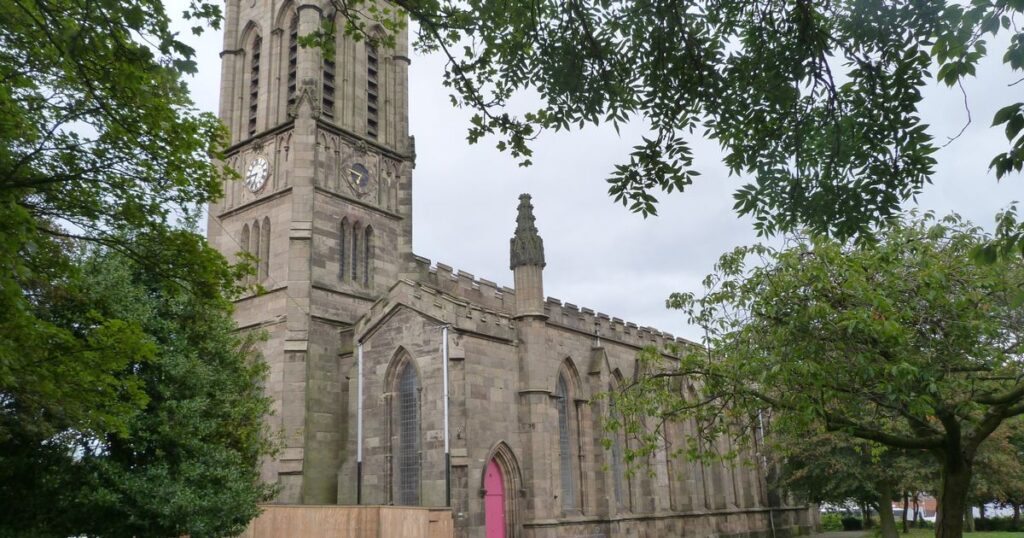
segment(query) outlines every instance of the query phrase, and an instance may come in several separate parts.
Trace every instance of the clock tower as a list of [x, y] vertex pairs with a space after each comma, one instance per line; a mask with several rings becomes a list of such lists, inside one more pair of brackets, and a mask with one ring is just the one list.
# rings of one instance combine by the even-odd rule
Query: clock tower
[[262, 290], [239, 298], [235, 316], [241, 330], [261, 330], [269, 335], [259, 349], [270, 370], [265, 389], [273, 401], [274, 414], [268, 418], [270, 429], [280, 442], [280, 452], [263, 463], [263, 479], [280, 485], [279, 503], [332, 504], [337, 500], [337, 473], [344, 459], [347, 437], [354, 434], [347, 425], [348, 385], [342, 381], [351, 359], [351, 328], [373, 302], [395, 283], [411, 263], [413, 139], [408, 134], [408, 37], [405, 30], [398, 32], [394, 49], [338, 34], [332, 55], [298, 45], [298, 37], [318, 30], [325, 21], [338, 17], [327, 0], [226, 0], [219, 117], [230, 130], [231, 143], [223, 162], [242, 176], [225, 183], [223, 199], [209, 207], [209, 242], [234, 261], [247, 252], [257, 267], [249, 283]]

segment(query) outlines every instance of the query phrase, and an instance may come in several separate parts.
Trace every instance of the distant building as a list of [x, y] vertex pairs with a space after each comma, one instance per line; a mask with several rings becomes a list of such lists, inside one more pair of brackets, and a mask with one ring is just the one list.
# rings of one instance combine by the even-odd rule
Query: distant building
[[[232, 135], [225, 161], [245, 177], [226, 183], [224, 200], [210, 206], [209, 241], [229, 258], [246, 251], [258, 260], [255, 279], [267, 292], [239, 299], [235, 318], [242, 329], [268, 332], [261, 351], [271, 370], [265, 389], [275, 402], [268, 423], [284, 444], [277, 455], [263, 463], [263, 479], [281, 486], [278, 502], [306, 504], [390, 504], [444, 506], [450, 493], [458, 537], [641, 536], [748, 536], [792, 533], [811, 526], [813, 514], [801, 506], [769, 506], [761, 477], [750, 467], [703, 466], [658, 456], [650, 462], [655, 475], [627, 476], [622, 459], [625, 439], [604, 450], [599, 420], [611, 411], [606, 402], [591, 406], [592, 397], [632, 376], [636, 353], [642, 346], [676, 341], [670, 335], [543, 296], [544, 251], [529, 196], [520, 197], [509, 257], [515, 288], [508, 288], [417, 256], [412, 253], [412, 172], [416, 153], [408, 129], [408, 36], [401, 30], [394, 49], [339, 35], [334, 58], [324, 58], [318, 49], [298, 47], [297, 37], [315, 31], [332, 12], [327, 1], [227, 0], [220, 112]], [[442, 358], [444, 326], [448, 334], [450, 467], [445, 464]], [[668, 441], [679, 444], [690, 434], [687, 425], [672, 425]], [[358, 437], [360, 376], [362, 380], [362, 438]], [[361, 344], [362, 377], [356, 368]]]

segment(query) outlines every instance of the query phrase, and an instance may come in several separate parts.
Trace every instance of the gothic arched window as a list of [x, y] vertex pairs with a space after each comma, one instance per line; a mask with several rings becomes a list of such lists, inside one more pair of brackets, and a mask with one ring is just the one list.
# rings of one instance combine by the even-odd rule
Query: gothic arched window
[[348, 256], [347, 248], [348, 242], [347, 238], [349, 233], [349, 224], [347, 218], [343, 218], [340, 225], [339, 248], [339, 278], [343, 283], [347, 278], [346, 267], [346, 263]]
[[354, 284], [359, 283], [359, 257], [361, 253], [360, 248], [360, 226], [358, 222], [353, 224], [352, 231], [352, 243], [351, 250], [352, 254], [351, 259], [351, 279]]
[[[244, 224], [242, 230], [240, 240], [240, 247], [241, 251], [247, 254], [250, 253], [250, 236], [251, 232], [248, 224]], [[250, 277], [246, 276], [245, 280], [247, 284]]]
[[398, 377], [397, 404], [398, 437], [397, 442], [397, 500], [399, 505], [410, 506], [417, 506], [420, 501], [420, 405], [419, 397], [420, 385], [415, 367], [407, 362]]
[[261, 280], [266, 279], [269, 275], [269, 266], [270, 244], [271, 227], [269, 217], [264, 217], [261, 229], [259, 248], [259, 271], [258, 275]]
[[249, 136], [255, 135], [257, 128], [257, 122], [259, 95], [259, 86], [262, 40], [258, 34], [253, 40], [250, 50], [250, 69], [248, 103], [248, 127], [247, 131]]
[[244, 224], [242, 230], [240, 239], [240, 243], [241, 251], [248, 253], [249, 249], [250, 232], [248, 224]]
[[563, 511], [573, 511], [577, 509], [576, 496], [576, 487], [574, 473], [573, 426], [570, 396], [567, 382], [564, 375], [560, 374], [558, 380], [555, 393], [559, 427], [559, 460]]
[[373, 230], [371, 226], [367, 225], [364, 232], [364, 238], [363, 245], [364, 249], [363, 264], [363, 284], [365, 287], [369, 287], [371, 283], [372, 253]]
[[259, 283], [260, 275], [260, 258], [259, 260], [260, 248], [261, 232], [259, 220], [256, 220], [253, 224], [251, 230], [251, 238], [247, 252], [255, 258], [255, 264], [256, 274], [249, 277], [254, 280]]
[[[624, 470], [625, 450], [624, 436], [617, 431], [612, 433], [612, 440], [610, 452], [610, 468], [612, 475], [614, 497], [617, 509], [624, 510], [629, 507], [627, 484]], [[609, 392], [612, 396], [609, 401], [609, 411], [613, 418], [621, 420], [618, 410], [615, 395], [617, 387], [615, 383], [609, 385]]]

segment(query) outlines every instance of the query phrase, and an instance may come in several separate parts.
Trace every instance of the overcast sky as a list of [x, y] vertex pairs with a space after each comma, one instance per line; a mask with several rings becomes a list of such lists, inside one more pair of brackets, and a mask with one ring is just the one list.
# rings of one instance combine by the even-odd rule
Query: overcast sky
[[[745, 179], [727, 176], [717, 144], [695, 139], [696, 164], [703, 176], [683, 194], [658, 194], [660, 216], [646, 219], [611, 201], [604, 181], [615, 163], [623, 162], [645, 131], [638, 124], [622, 129], [619, 135], [609, 126], [564, 133], [547, 133], [534, 143], [534, 166], [521, 169], [511, 157], [494, 149], [492, 140], [470, 145], [465, 140], [470, 112], [453, 108], [442, 85], [443, 60], [439, 57], [414, 54], [410, 73], [410, 125], [416, 139], [417, 161], [414, 173], [414, 252], [509, 287], [513, 277], [508, 267], [509, 239], [513, 233], [518, 194], [527, 192], [533, 195], [538, 228], [544, 241], [547, 266], [544, 272], [545, 295], [696, 340], [700, 334], [677, 313], [664, 308], [664, 301], [672, 291], [699, 291], [699, 284], [720, 254], [736, 246], [757, 242], [750, 220], [738, 218], [732, 210], [732, 193]], [[1008, 87], [1015, 80], [1000, 61], [1004, 48], [994, 46], [976, 78], [965, 83], [973, 121], [961, 137], [936, 154], [940, 164], [933, 183], [918, 200], [918, 207], [944, 213], [955, 211], [991, 230], [995, 213], [1013, 200], [1024, 200], [1024, 179], [1015, 174], [997, 182], [987, 163], [1007, 145], [1001, 129], [988, 128], [995, 110], [1019, 99], [1019, 87]], [[216, 113], [219, 89], [221, 34], [208, 30], [202, 37], [189, 40], [198, 51], [199, 74], [188, 81], [197, 107]], [[934, 86], [927, 88], [923, 115], [939, 142], [958, 133], [967, 119], [960, 90]], [[170, 14], [179, 15], [186, 0], [168, 1]]]

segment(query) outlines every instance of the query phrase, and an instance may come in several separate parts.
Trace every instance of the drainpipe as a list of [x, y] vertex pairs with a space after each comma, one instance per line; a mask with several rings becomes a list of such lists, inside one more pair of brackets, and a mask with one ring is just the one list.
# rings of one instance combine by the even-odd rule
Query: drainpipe
[[357, 346], [357, 470], [357, 505], [362, 503], [362, 474], [363, 452], [363, 346], [361, 342]]
[[442, 365], [443, 387], [443, 420], [445, 480], [445, 492], [446, 506], [451, 508], [451, 468], [450, 453], [449, 430], [449, 383], [448, 364], [449, 360], [448, 341], [448, 325], [442, 326]]

